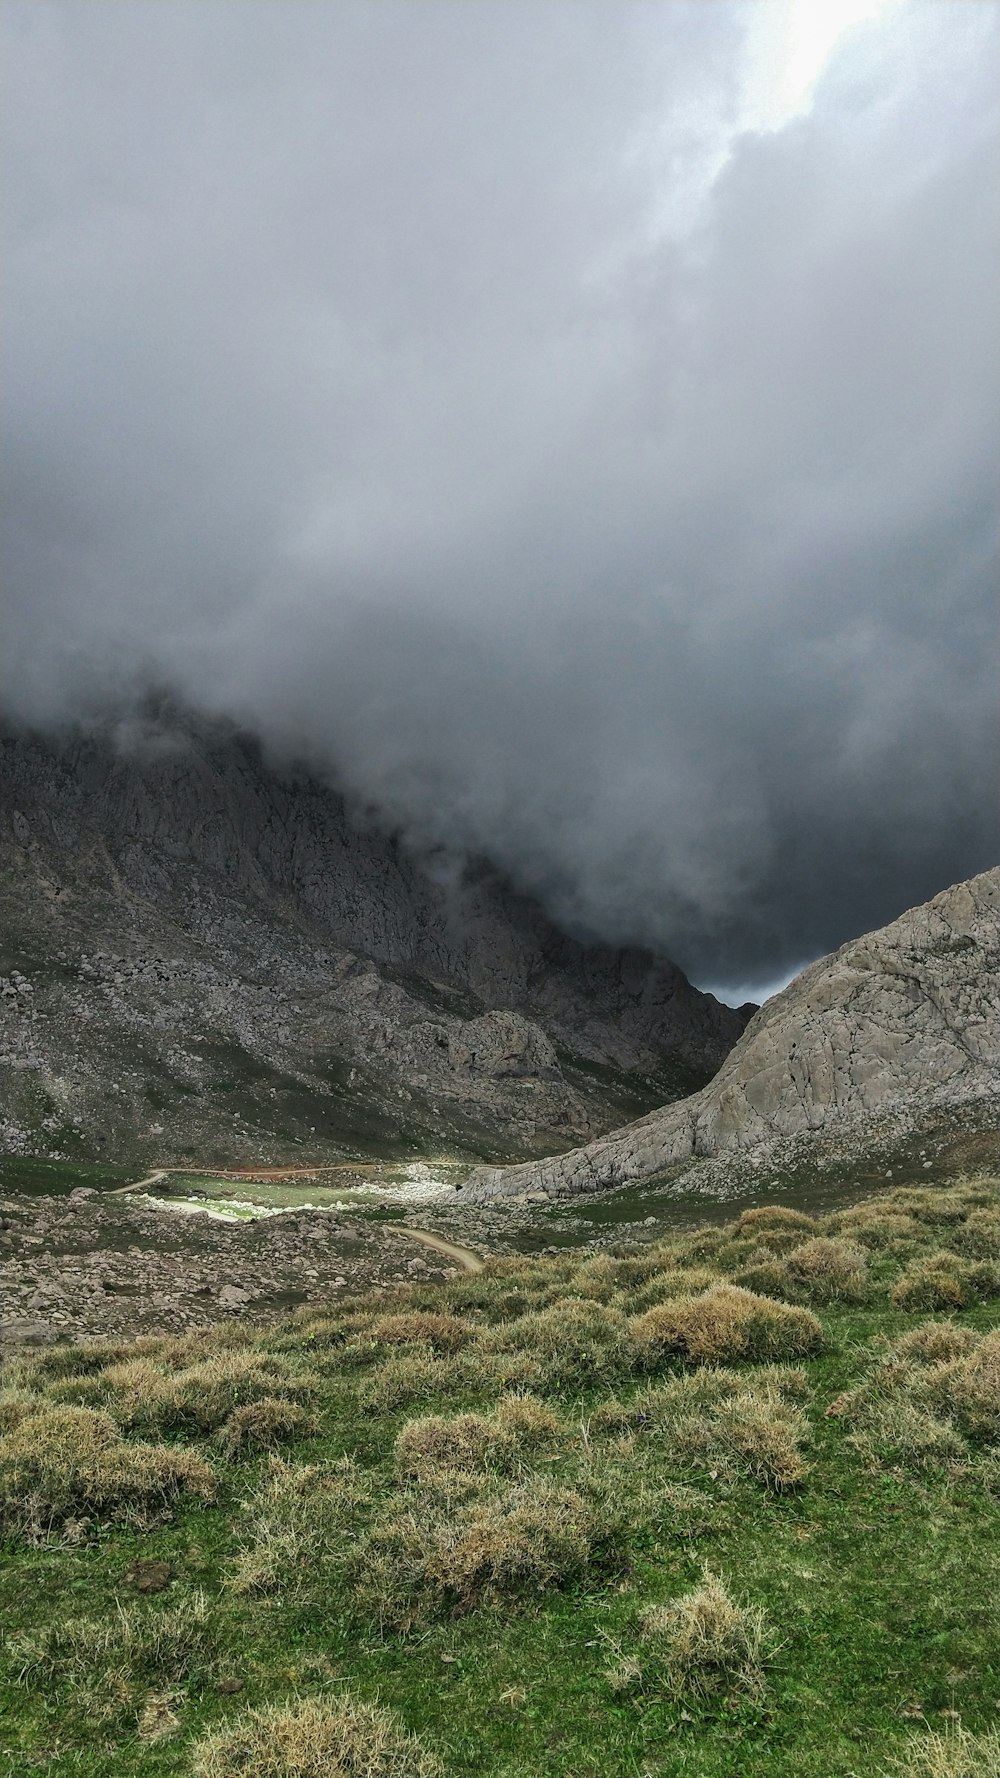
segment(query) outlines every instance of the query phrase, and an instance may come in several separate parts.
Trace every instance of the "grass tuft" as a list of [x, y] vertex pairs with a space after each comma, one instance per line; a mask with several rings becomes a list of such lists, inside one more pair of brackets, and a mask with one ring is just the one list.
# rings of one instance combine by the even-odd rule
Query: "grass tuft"
[[473, 1330], [463, 1318], [447, 1313], [415, 1310], [395, 1313], [377, 1318], [371, 1325], [371, 1335], [375, 1340], [388, 1345], [416, 1344], [429, 1346], [437, 1355], [457, 1352], [472, 1336]]
[[344, 1693], [333, 1698], [307, 1699], [247, 1712], [230, 1724], [209, 1733], [195, 1746], [193, 1770], [197, 1778], [440, 1778], [442, 1765], [405, 1727], [395, 1714]]
[[396, 1467], [403, 1476], [440, 1483], [476, 1471], [509, 1472], [523, 1466], [526, 1455], [554, 1445], [563, 1430], [560, 1420], [543, 1402], [529, 1395], [506, 1396], [490, 1416], [469, 1413], [451, 1417], [433, 1416], [408, 1422], [401, 1430], [395, 1444]]
[[230, 1461], [274, 1449], [282, 1443], [307, 1436], [316, 1426], [311, 1415], [298, 1404], [281, 1396], [265, 1396], [259, 1400], [239, 1406], [229, 1416], [217, 1435], [217, 1441], [224, 1454]]
[[403, 1629], [442, 1610], [467, 1611], [483, 1603], [508, 1601], [562, 1587], [587, 1575], [594, 1562], [613, 1560], [622, 1529], [617, 1519], [599, 1500], [540, 1475], [458, 1500], [421, 1492], [392, 1502], [361, 1541], [352, 1565], [355, 1599], [384, 1627]]
[[103, 1680], [116, 1671], [133, 1679], [137, 1677], [175, 1682], [187, 1678], [196, 1667], [205, 1663], [212, 1647], [212, 1616], [206, 1596], [199, 1592], [183, 1603], [167, 1609], [122, 1605], [107, 1619], [68, 1618], [30, 1634], [12, 1638], [7, 1653], [21, 1684], [34, 1687], [55, 1679], [76, 1684], [99, 1677]]
[[762, 1611], [734, 1600], [721, 1580], [706, 1568], [701, 1585], [671, 1602], [649, 1607], [639, 1620], [641, 1651], [609, 1674], [613, 1689], [656, 1692], [675, 1697], [706, 1695], [720, 1691], [760, 1696], [765, 1689], [764, 1668], [773, 1645]]
[[701, 1414], [679, 1419], [675, 1431], [676, 1445], [685, 1454], [750, 1477], [778, 1493], [802, 1485], [810, 1469], [802, 1455], [801, 1445], [808, 1428], [803, 1415], [787, 1405], [779, 1394], [750, 1387], [717, 1402]]
[[869, 1463], [906, 1463], [919, 1468], [965, 1463], [981, 1446], [1000, 1446], [1000, 1329], [984, 1334], [948, 1323], [930, 1322], [895, 1341], [875, 1359], [864, 1379], [846, 1400], [846, 1418], [857, 1427], [852, 1440]]
[[291, 1464], [273, 1456], [261, 1485], [245, 1504], [241, 1542], [227, 1569], [227, 1585], [232, 1592], [243, 1597], [284, 1592], [291, 1596], [312, 1580], [322, 1580], [327, 1564], [343, 1556], [369, 1497], [368, 1485], [348, 1459], [333, 1467]]
[[816, 1227], [815, 1218], [789, 1207], [774, 1205], [764, 1205], [746, 1210], [731, 1224], [730, 1235], [739, 1240], [749, 1235], [758, 1236], [776, 1231], [782, 1232], [795, 1231], [814, 1231]]
[[0, 1523], [33, 1539], [45, 1536], [63, 1520], [80, 1515], [151, 1523], [183, 1493], [207, 1501], [215, 1494], [215, 1476], [208, 1464], [194, 1453], [174, 1447], [125, 1442], [109, 1415], [83, 1407], [47, 1407], [23, 1420], [0, 1443]]
[[974, 1303], [1000, 1295], [1000, 1266], [987, 1260], [965, 1260], [950, 1250], [944, 1249], [915, 1260], [909, 1265], [890, 1292], [890, 1300], [894, 1308], [921, 1312], [966, 1309]]
[[414, 1402], [431, 1400], [446, 1393], [455, 1386], [458, 1375], [456, 1358], [435, 1355], [431, 1347], [404, 1352], [378, 1366], [365, 1377], [359, 1388], [360, 1403], [375, 1414], [385, 1413]]
[[198, 1435], [218, 1429], [240, 1408], [278, 1395], [307, 1398], [315, 1392], [316, 1377], [280, 1354], [270, 1354], [250, 1348], [245, 1351], [225, 1351], [172, 1369], [168, 1355], [147, 1352], [109, 1365], [96, 1372], [55, 1382], [47, 1391], [53, 1400], [105, 1409], [123, 1428]]
[[891, 1767], [885, 1770], [885, 1778], [1000, 1778], [1000, 1731], [993, 1730], [980, 1734], [971, 1733], [960, 1723], [952, 1723], [943, 1731], [930, 1730], [914, 1736]]
[[612, 1381], [626, 1375], [629, 1369], [628, 1322], [620, 1310], [587, 1298], [563, 1296], [544, 1309], [533, 1311], [484, 1331], [482, 1345], [485, 1357], [521, 1360], [522, 1375], [526, 1370], [533, 1386], [555, 1394], [572, 1394], [598, 1383]]
[[822, 1325], [810, 1311], [773, 1300], [725, 1283], [696, 1296], [679, 1298], [651, 1309], [631, 1322], [631, 1335], [640, 1363], [651, 1369], [676, 1355], [693, 1363], [722, 1363], [736, 1359], [764, 1361], [803, 1356], [820, 1350], [823, 1344]]

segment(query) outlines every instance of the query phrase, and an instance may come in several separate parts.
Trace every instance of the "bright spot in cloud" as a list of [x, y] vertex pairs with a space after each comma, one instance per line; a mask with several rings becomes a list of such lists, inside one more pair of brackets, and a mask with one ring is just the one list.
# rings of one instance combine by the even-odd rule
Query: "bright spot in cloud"
[[792, 118], [810, 109], [813, 92], [824, 68], [845, 33], [886, 11], [899, 0], [773, 0], [754, 9], [755, 21], [750, 30], [742, 122], [744, 128], [763, 130], [779, 129]]
[[[904, 0], [742, 0], [747, 23], [737, 97], [733, 110], [697, 89], [685, 103], [673, 95], [669, 115], [644, 120], [631, 145], [629, 158], [634, 164], [659, 170], [659, 197], [649, 214], [645, 247], [650, 248], [665, 238], [684, 239], [699, 227], [716, 181], [730, 160], [737, 138], [746, 132], [773, 133], [810, 111], [817, 85], [829, 60], [848, 32], [898, 8]], [[620, 270], [620, 259], [600, 268], [606, 273]], [[684, 154], [677, 153], [677, 138], [684, 142]]]

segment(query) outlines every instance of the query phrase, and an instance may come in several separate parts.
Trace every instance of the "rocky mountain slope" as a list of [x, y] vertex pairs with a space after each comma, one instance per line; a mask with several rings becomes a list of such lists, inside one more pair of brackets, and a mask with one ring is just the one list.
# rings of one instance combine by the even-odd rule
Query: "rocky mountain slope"
[[952, 888], [810, 967], [758, 1011], [716, 1077], [702, 1090], [571, 1152], [503, 1171], [479, 1169], [462, 1190], [470, 1203], [511, 1193], [563, 1198], [648, 1179], [700, 1158], [733, 1156], [787, 1138], [810, 1136], [855, 1143], [891, 1121], [897, 1128], [925, 1120], [931, 1112], [998, 1098], [998, 998], [1000, 871], [994, 870]]
[[185, 1155], [237, 1162], [450, 1150], [481, 1157], [522, 1157], [578, 1141], [709, 1079], [742, 1031], [752, 1008], [735, 1011], [696, 991], [674, 964], [642, 952], [578, 943], [483, 863], [459, 872], [418, 856], [305, 769], [275, 769], [246, 736], [173, 721], [60, 738], [10, 733], [0, 739], [0, 1146], [9, 1152], [150, 1160]]

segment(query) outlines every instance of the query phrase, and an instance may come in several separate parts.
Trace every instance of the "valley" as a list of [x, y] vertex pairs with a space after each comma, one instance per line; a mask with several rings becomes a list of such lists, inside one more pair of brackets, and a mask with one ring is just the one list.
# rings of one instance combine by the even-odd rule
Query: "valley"
[[[120, 1168], [0, 1158], [0, 1349], [44, 1347], [62, 1339], [132, 1337], [141, 1333], [206, 1329], [224, 1320], [267, 1326], [293, 1309], [448, 1278], [482, 1255], [617, 1252], [623, 1244], [640, 1248], [684, 1229], [722, 1222], [763, 1199], [799, 1212], [828, 1213], [897, 1178], [938, 1186], [991, 1170], [996, 1157], [995, 1120], [978, 1107], [851, 1156], [788, 1146], [780, 1160], [721, 1169], [708, 1162], [596, 1197], [542, 1204], [515, 1199], [497, 1207], [466, 1204], [457, 1188], [470, 1174], [468, 1162], [354, 1162], [310, 1169], [263, 1169], [229, 1172], [162, 1167], [140, 1180], [122, 1183]], [[405, 1243], [414, 1239], [425, 1246], [416, 1253]]]
[[0, 1769], [10, 1778], [517, 1778], [996, 1778], [1000, 1700], [997, 1338], [1000, 1280], [996, 971], [998, 871], [961, 883], [810, 967], [762, 1008], [729, 1009], [694, 989], [670, 961], [569, 938], [483, 864], [448, 882], [307, 775], [275, 771], [238, 735], [188, 730], [122, 757], [107, 739], [10, 742], [0, 998]]

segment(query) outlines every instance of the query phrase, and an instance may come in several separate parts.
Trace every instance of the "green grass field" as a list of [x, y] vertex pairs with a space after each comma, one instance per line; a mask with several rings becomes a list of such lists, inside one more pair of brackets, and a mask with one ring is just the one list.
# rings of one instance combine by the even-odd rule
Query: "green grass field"
[[1000, 1210], [992, 1180], [899, 1190], [814, 1220], [788, 1207], [665, 1238], [637, 1253], [495, 1259], [479, 1274], [307, 1313], [262, 1334], [228, 1325], [205, 1335], [50, 1350], [6, 1363], [0, 1379], [0, 1517], [3, 1526], [0, 1772], [80, 1778], [420, 1778], [681, 1778], [997, 1778], [1000, 1762]]

